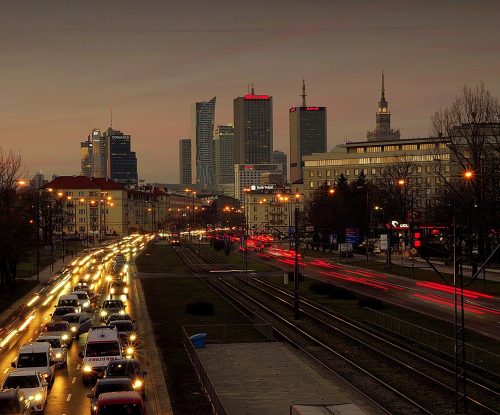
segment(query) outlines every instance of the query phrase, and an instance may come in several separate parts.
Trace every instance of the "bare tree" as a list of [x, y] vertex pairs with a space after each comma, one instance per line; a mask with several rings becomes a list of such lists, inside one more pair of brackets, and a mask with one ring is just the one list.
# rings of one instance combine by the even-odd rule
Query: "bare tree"
[[[450, 158], [449, 163], [441, 157], [436, 157], [436, 171], [449, 192], [453, 193], [452, 200], [460, 200], [457, 206], [453, 206], [454, 218], [460, 212], [464, 215], [472, 211], [473, 219], [464, 217], [458, 219], [463, 222], [470, 222], [472, 227], [468, 231], [473, 234], [477, 244], [479, 256], [483, 257], [487, 250], [488, 240], [487, 236], [499, 222], [499, 197], [500, 175], [498, 167], [500, 160], [500, 106], [498, 101], [482, 83], [474, 88], [465, 86], [461, 94], [455, 100], [450, 107], [437, 111], [432, 118], [432, 127], [435, 134], [442, 137], [446, 147], [442, 152], [448, 152]], [[450, 171], [445, 171], [447, 165], [451, 166]], [[474, 209], [466, 208], [466, 204], [471, 205]]]

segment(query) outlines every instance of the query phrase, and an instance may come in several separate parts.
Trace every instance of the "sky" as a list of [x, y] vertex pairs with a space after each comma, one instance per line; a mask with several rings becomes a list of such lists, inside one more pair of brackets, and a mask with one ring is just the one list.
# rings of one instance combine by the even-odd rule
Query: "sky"
[[246, 93], [248, 85], [253, 83], [257, 94], [272, 94], [274, 109], [274, 148], [289, 153], [288, 108], [300, 104], [301, 82], [305, 77], [309, 104], [328, 107], [328, 148], [344, 142], [365, 140], [367, 130], [374, 128], [377, 103], [380, 97], [380, 73], [385, 71], [386, 95], [392, 115], [392, 127], [400, 129], [403, 139], [430, 135], [430, 117], [436, 110], [450, 105], [465, 85], [475, 85], [483, 81], [492, 94], [500, 98], [500, 2], [480, 0], [385, 1], [369, 0], [254, 0], [250, 1], [208, 0], [105, 0], [27, 0], [15, 2], [2, 2], [0, 20], [0, 149], [19, 151], [30, 174], [41, 171], [47, 176], [80, 174], [80, 142], [85, 140], [91, 127], [106, 129], [110, 124], [110, 108], [113, 112], [113, 127], [132, 136], [132, 149], [137, 152], [139, 177], [147, 182], [178, 183], [178, 139], [190, 136], [191, 103], [217, 97], [216, 124], [233, 122], [233, 99]]

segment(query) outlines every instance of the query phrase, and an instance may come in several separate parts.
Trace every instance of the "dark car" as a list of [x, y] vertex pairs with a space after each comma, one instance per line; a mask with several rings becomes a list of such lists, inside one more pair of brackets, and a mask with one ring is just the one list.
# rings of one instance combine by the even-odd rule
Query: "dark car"
[[134, 391], [133, 385], [131, 379], [127, 377], [113, 377], [115, 378], [98, 379], [91, 393], [86, 396], [90, 399], [90, 404], [91, 414], [94, 415], [97, 409], [97, 403], [99, 396], [103, 393], [113, 392], [128, 391]]
[[112, 321], [130, 321], [134, 323], [135, 323], [135, 321], [131, 316], [131, 315], [126, 313], [122, 314], [118, 313], [108, 314], [106, 321], [106, 325], [110, 325], [108, 324]]
[[31, 407], [30, 402], [20, 389], [7, 389], [0, 391], [0, 415], [27, 415], [31, 414]]
[[130, 378], [133, 384], [134, 390], [141, 393], [143, 399], [145, 399], [144, 377], [147, 373], [146, 371], [142, 371], [141, 367], [137, 359], [131, 359], [123, 359], [111, 361], [108, 365], [106, 369], [104, 374], [104, 378], [126, 377]]
[[112, 280], [109, 287], [110, 299], [117, 298], [121, 298], [121, 295], [128, 299], [129, 289], [128, 285], [126, 282], [119, 280]]
[[125, 304], [120, 300], [105, 300], [101, 306], [100, 315], [102, 321], [106, 320], [106, 319], [108, 315], [116, 313], [125, 314]]
[[76, 308], [74, 307], [68, 306], [65, 306], [61, 307], [56, 307], [54, 311], [51, 315], [53, 321], [60, 320], [61, 320], [61, 317], [65, 316], [65, 315], [78, 312]]
[[137, 335], [135, 325], [132, 321], [126, 320], [118, 320], [116, 321], [110, 321], [109, 324], [111, 326], [115, 326], [117, 329], [123, 346], [127, 349], [130, 347], [134, 348], [137, 340]]

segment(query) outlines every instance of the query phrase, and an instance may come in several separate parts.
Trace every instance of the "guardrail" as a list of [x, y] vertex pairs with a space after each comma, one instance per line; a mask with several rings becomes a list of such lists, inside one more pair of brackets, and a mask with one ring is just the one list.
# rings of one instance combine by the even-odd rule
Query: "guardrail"
[[[455, 342], [454, 338], [438, 333], [434, 331], [400, 319], [372, 309], [366, 308], [369, 312], [369, 322], [374, 325], [384, 330], [442, 353], [450, 357], [454, 357], [454, 352]], [[467, 363], [476, 368], [497, 376], [500, 371], [500, 356], [487, 350], [468, 344], [466, 344], [466, 352], [465, 354]]]
[[195, 348], [190, 340], [190, 336], [200, 333], [207, 333], [206, 343], [211, 344], [245, 343], [252, 342], [262, 342], [273, 341], [273, 330], [271, 325], [267, 323], [258, 323], [256, 324], [231, 324], [209, 325], [191, 325], [183, 326], [182, 333], [184, 347], [198, 375], [200, 381], [205, 392], [209, 398], [215, 414], [220, 415], [228, 415], [216, 391], [214, 386], [200, 360]]

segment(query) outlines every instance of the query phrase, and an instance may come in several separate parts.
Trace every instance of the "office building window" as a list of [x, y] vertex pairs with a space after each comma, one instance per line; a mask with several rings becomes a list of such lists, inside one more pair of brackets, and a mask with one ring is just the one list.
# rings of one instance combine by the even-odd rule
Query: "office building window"
[[309, 172], [309, 177], [314, 177], [314, 172], [315, 171], [311, 170]]
[[417, 173], [422, 173], [422, 166], [418, 166], [417, 169]]

